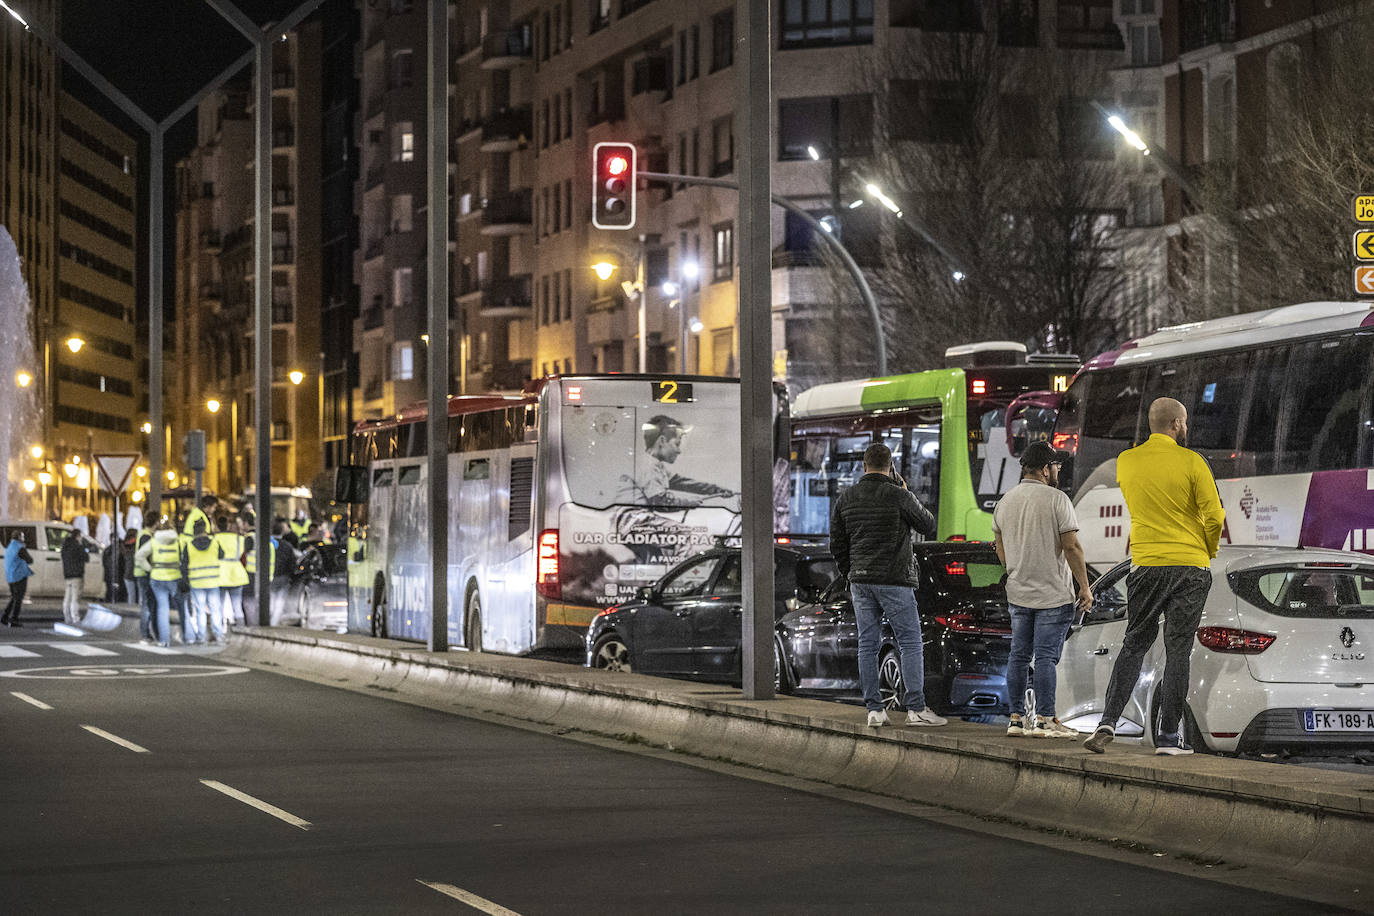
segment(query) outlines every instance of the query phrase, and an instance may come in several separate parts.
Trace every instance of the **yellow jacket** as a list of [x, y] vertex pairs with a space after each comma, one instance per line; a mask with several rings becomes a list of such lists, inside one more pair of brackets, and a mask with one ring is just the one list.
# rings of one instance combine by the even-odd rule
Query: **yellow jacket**
[[223, 531], [214, 534], [214, 539], [220, 551], [220, 577], [218, 583], [220, 587], [236, 587], [247, 586], [249, 579], [248, 573], [240, 559], [244, 553], [246, 546], [246, 541], [243, 535], [235, 532]]
[[1180, 446], [1171, 436], [1155, 433], [1141, 445], [1122, 452], [1117, 461], [1117, 479], [1131, 516], [1130, 551], [1133, 564], [1139, 566], [1185, 566], [1208, 568], [1210, 559], [1216, 556], [1224, 515], [1215, 481], [1205, 460], [1198, 453]]

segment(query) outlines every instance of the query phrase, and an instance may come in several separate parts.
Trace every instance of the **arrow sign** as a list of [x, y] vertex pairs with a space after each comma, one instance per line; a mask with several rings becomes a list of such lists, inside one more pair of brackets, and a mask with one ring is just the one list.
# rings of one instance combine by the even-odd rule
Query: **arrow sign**
[[1374, 230], [1361, 230], [1354, 233], [1353, 242], [1355, 260], [1368, 261], [1374, 261]]
[[97, 467], [101, 485], [111, 493], [117, 495], [123, 492], [134, 467], [141, 456], [135, 453], [94, 454], [93, 459]]
[[1374, 265], [1363, 265], [1355, 267], [1354, 278], [1354, 289], [1357, 296], [1374, 296]]

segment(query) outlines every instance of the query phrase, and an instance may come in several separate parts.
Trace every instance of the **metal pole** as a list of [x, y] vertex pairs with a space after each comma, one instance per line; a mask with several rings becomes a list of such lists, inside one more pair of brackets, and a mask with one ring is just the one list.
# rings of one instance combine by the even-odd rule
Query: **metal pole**
[[774, 560], [772, 488], [772, 420], [774, 405], [772, 379], [771, 238], [771, 138], [770, 127], [771, 77], [770, 4], [749, 0], [736, 0], [737, 35], [735, 61], [738, 108], [740, 197], [739, 202], [739, 295], [742, 492], [742, 542], [744, 594], [742, 683], [745, 699], [771, 699], [774, 695]]
[[428, 351], [428, 456], [430, 587], [431, 621], [428, 647], [431, 652], [448, 651], [448, 416], [449, 336], [448, 215], [448, 52], [449, 32], [447, 0], [430, 0], [428, 15], [429, 56], [428, 79], [428, 146], [427, 280], [429, 344]]
[[271, 433], [272, 409], [272, 362], [270, 301], [271, 265], [272, 96], [271, 91], [272, 43], [265, 34], [259, 34], [256, 41], [254, 75], [255, 105], [254, 292], [254, 334], [255, 391], [254, 395], [256, 516], [255, 553], [257, 561], [256, 582], [259, 626], [269, 626], [271, 622], [270, 596], [275, 554], [270, 548], [272, 523], [271, 480], [272, 458]]
[[639, 234], [638, 256], [636, 270], [636, 284], [639, 299], [638, 306], [638, 372], [643, 375], [647, 370], [646, 314], [647, 292], [645, 280], [646, 276], [645, 254], [646, 238], [645, 234]]
[[[822, 229], [821, 224], [801, 207], [783, 195], [771, 194], [772, 202], [799, 217], [815, 230], [815, 235], [830, 245], [856, 283], [862, 299], [870, 314], [874, 326], [876, 375], [883, 376], [887, 374], [886, 349], [880, 312], [871, 288], [858, 265], [840, 241]], [[720, 179], [670, 173], [639, 171], [639, 177], [654, 181], [670, 181], [734, 189], [740, 189], [740, 183], [727, 179]]]
[[[160, 506], [164, 474], [163, 399], [163, 345], [164, 329], [163, 286], [163, 236], [164, 132], [160, 127], [150, 131], [150, 150], [148, 268], [149, 314], [149, 421], [151, 425], [149, 436], [149, 506]], [[158, 519], [151, 517], [149, 527], [153, 527]]]

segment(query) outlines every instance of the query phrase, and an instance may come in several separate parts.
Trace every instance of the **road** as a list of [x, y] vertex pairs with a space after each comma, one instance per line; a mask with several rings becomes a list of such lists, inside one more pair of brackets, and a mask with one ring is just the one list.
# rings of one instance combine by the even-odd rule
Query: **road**
[[0, 818], [0, 899], [4, 913], [600, 913], [833, 913], [837, 912], [1054, 913], [1082, 905], [1096, 913], [1219, 912], [1328, 913], [1318, 905], [1137, 864], [1149, 858], [1085, 854], [1064, 841], [1035, 843], [704, 768], [449, 714], [222, 663], [203, 650], [157, 654], [124, 636], [73, 639], [32, 627], [0, 631]]

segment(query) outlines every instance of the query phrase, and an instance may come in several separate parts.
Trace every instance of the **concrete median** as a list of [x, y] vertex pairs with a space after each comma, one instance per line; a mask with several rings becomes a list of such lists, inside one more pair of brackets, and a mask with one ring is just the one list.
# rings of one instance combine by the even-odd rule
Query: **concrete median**
[[1113, 745], [1105, 756], [1090, 755], [1077, 742], [1005, 737], [999, 729], [957, 721], [938, 729], [864, 727], [860, 708], [816, 700], [787, 698], [764, 702], [745, 701], [731, 688], [630, 674], [593, 671], [549, 661], [457, 652], [433, 655], [419, 646], [369, 638], [281, 628], [237, 628], [222, 658], [352, 689], [375, 691], [457, 712], [470, 711], [665, 748], [686, 754], [1025, 825], [1153, 849], [1233, 868], [1253, 868], [1333, 889], [1348, 889], [1355, 906], [1374, 905], [1369, 876], [1374, 837], [1374, 782], [1364, 775], [1206, 756], [1158, 758], [1141, 749]]

